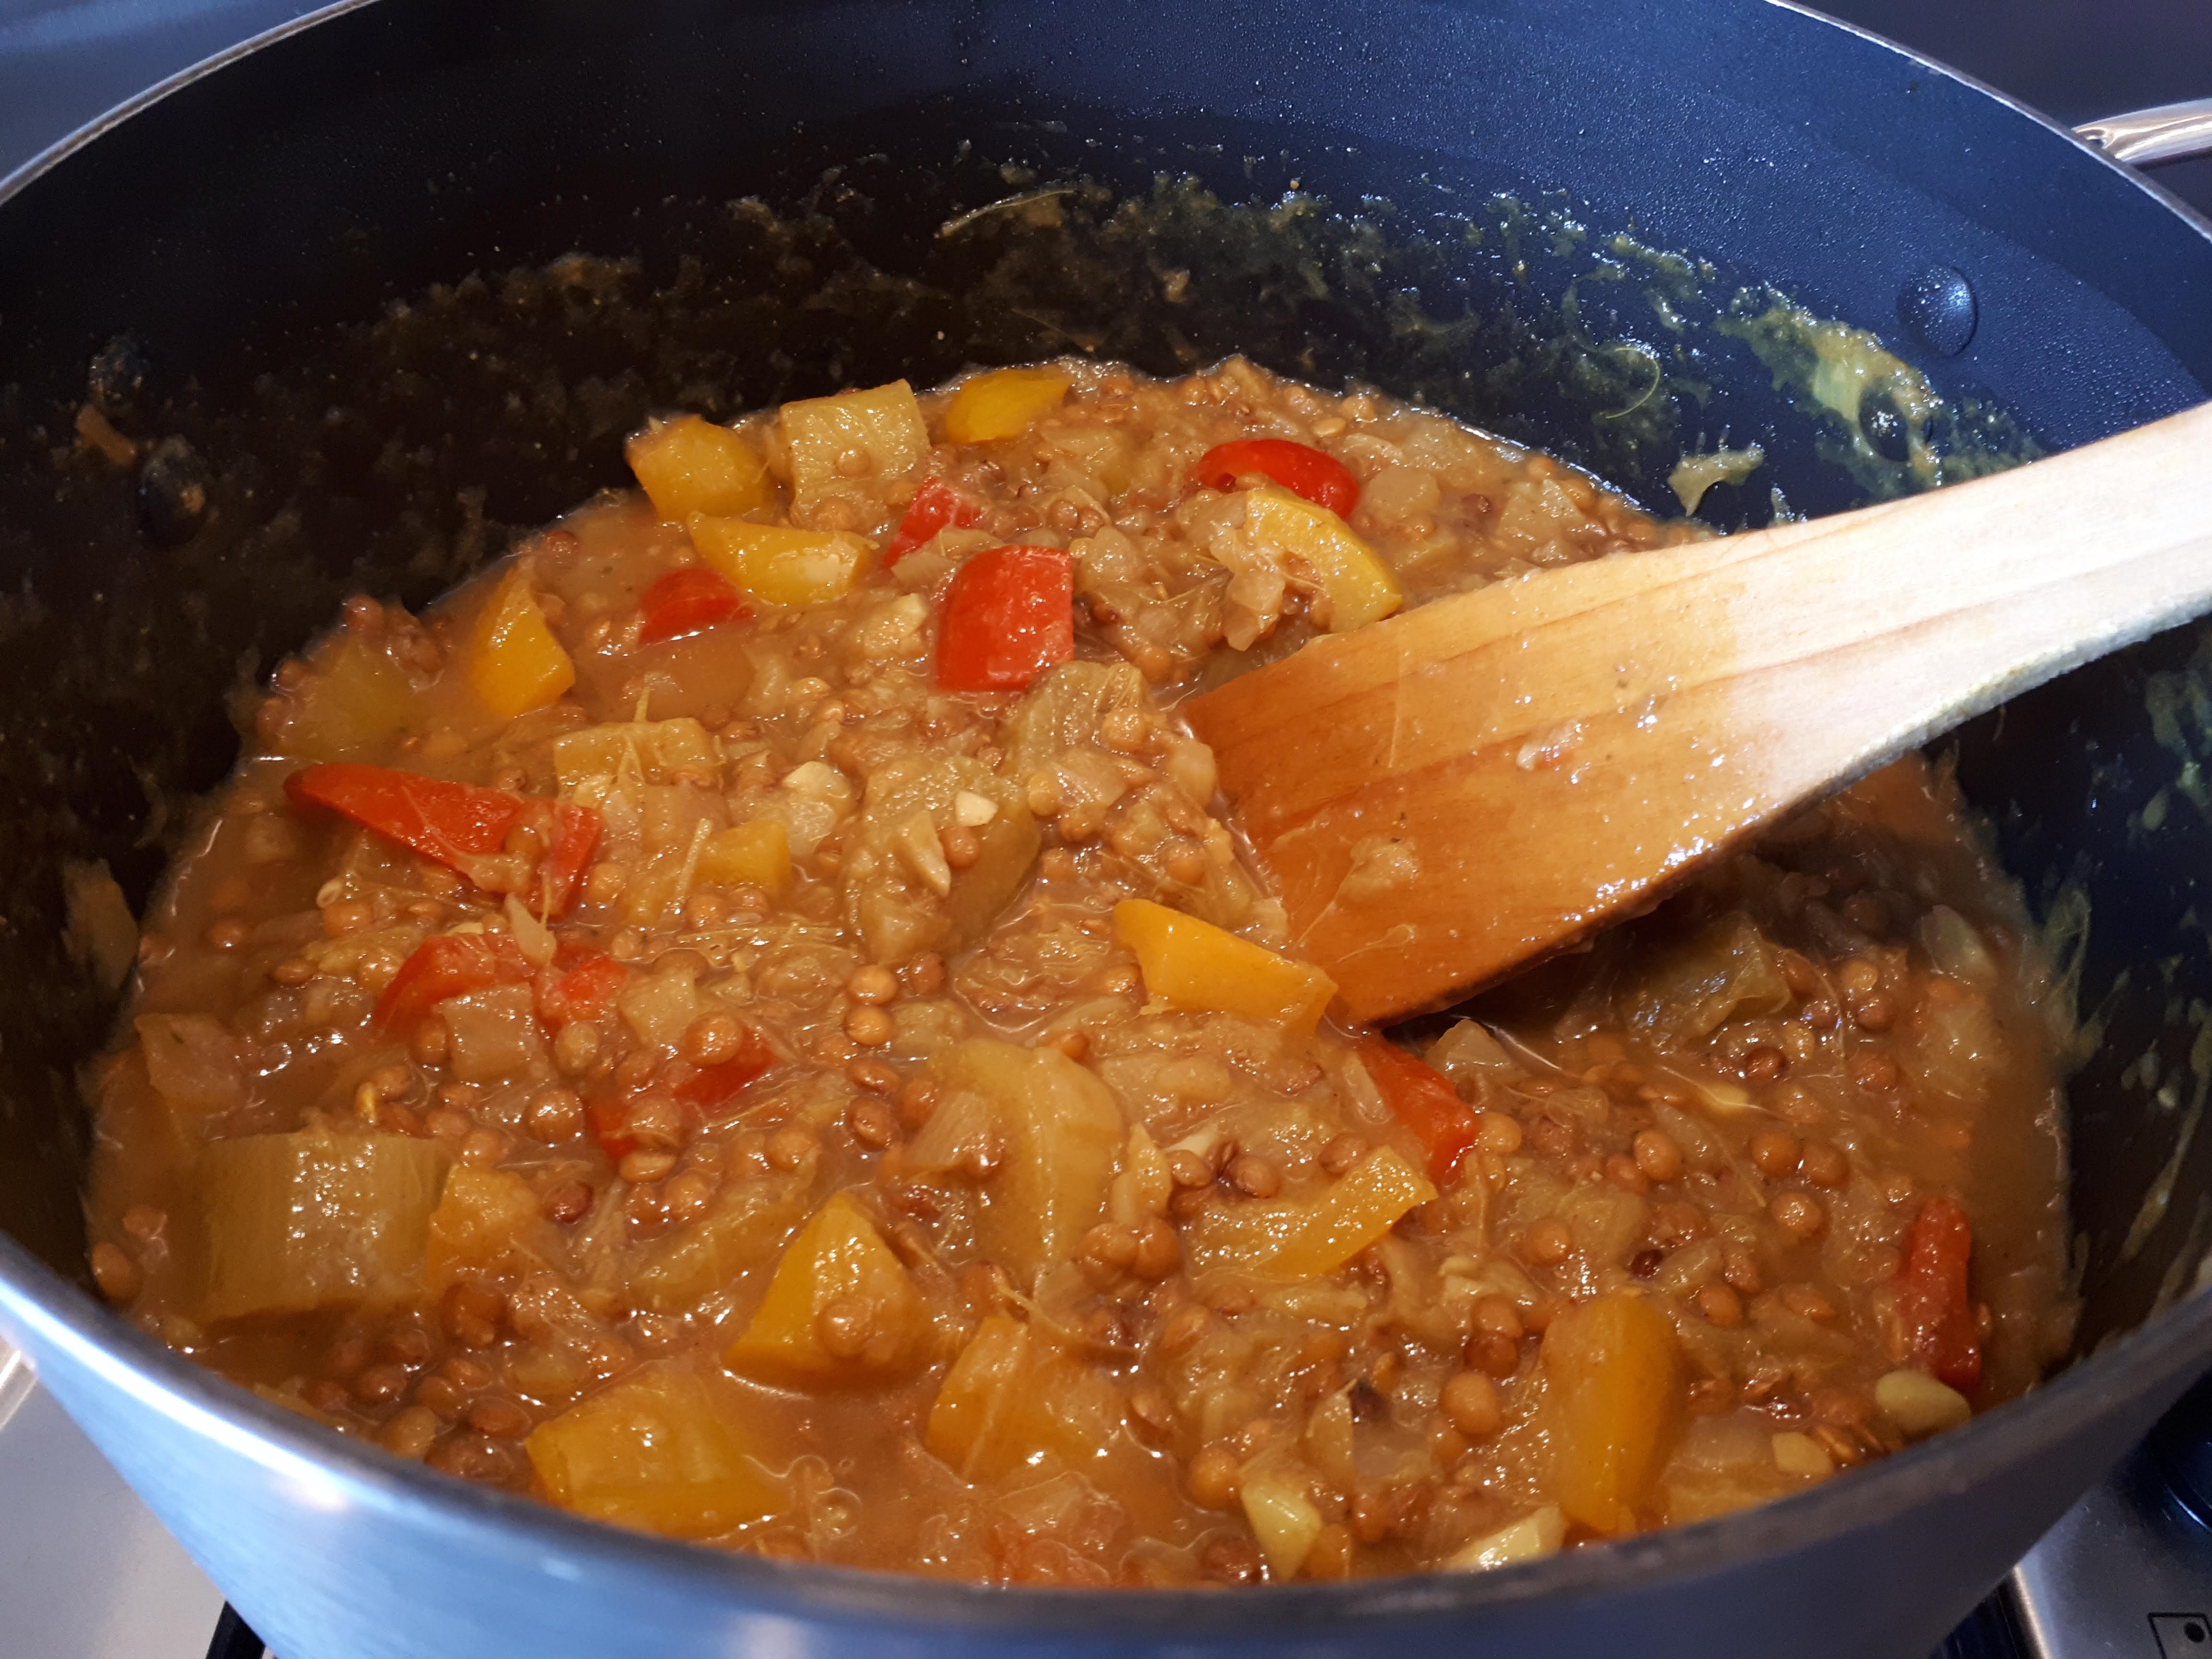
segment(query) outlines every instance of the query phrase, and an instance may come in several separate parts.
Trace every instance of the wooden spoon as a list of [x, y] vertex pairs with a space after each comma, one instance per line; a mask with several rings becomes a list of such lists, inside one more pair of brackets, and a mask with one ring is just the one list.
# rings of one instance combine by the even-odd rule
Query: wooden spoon
[[1354, 1016], [1378, 1022], [1443, 1006], [1653, 902], [1666, 888], [1808, 800], [1844, 786], [1954, 725], [2071, 667], [2212, 607], [2212, 403], [2101, 442], [1974, 482], [1826, 519], [1538, 573], [1447, 599], [1342, 635], [1325, 636], [1187, 705], [1193, 729], [1212, 746], [1241, 826], [1280, 889], [1297, 945], [1333, 975]]

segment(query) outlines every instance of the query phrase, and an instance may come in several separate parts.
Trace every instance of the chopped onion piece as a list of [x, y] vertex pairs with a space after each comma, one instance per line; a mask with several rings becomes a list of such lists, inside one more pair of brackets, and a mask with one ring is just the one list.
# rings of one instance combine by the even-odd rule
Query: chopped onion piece
[[1980, 933], [1965, 917], [1946, 906], [1934, 906], [1918, 925], [1919, 939], [1939, 971], [1953, 977], [1984, 986], [1996, 982], [1999, 969]]
[[1885, 1374], [1875, 1384], [1875, 1398], [1877, 1407], [1909, 1439], [1917, 1439], [1965, 1424], [1972, 1416], [1972, 1407], [1966, 1396], [1933, 1376], [1918, 1370], [1902, 1369]]
[[1835, 1472], [1835, 1464], [1827, 1451], [1808, 1434], [1788, 1431], [1771, 1436], [1771, 1454], [1777, 1468], [1784, 1474], [1810, 1480], [1824, 1480]]
[[1248, 1468], [1238, 1483], [1238, 1499], [1275, 1579], [1293, 1577], [1310, 1552], [1326, 1522], [1311, 1498], [1310, 1480], [1302, 1467], [1281, 1461], [1260, 1468]]
[[942, 898], [950, 895], [952, 884], [952, 873], [932, 816], [926, 808], [918, 808], [900, 823], [894, 835], [894, 846], [901, 863], [913, 877]]
[[1445, 1570], [1478, 1571], [1557, 1554], [1565, 1541], [1566, 1519], [1558, 1504], [1547, 1504], [1508, 1525], [1471, 1541], [1441, 1564]]
[[528, 910], [515, 894], [508, 893], [504, 901], [511, 935], [525, 957], [538, 968], [552, 963], [558, 945], [550, 930]]

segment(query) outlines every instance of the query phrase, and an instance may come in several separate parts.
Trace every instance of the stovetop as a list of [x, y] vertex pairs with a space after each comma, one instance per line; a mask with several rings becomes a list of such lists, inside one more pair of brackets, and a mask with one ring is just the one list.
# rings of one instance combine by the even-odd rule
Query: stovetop
[[223, 1598], [32, 1377], [27, 1367], [0, 1345], [0, 1601], [9, 1629], [0, 1648], [23, 1659], [203, 1659], [223, 1607]]
[[[0, 1348], [0, 1590], [8, 1654], [28, 1659], [263, 1659], [262, 1644], [22, 1367]], [[2207, 1382], [2149, 1443], [2070, 1511], [1945, 1644], [1937, 1659], [2212, 1659], [2212, 1382]], [[2204, 0], [2016, 0], [1994, 9], [1984, 0], [1815, 0], [1821, 9], [1916, 46], [2070, 123], [2148, 106], [2212, 95], [2212, 4]], [[317, 8], [317, 0], [0, 0], [0, 179], [68, 132], [192, 64]], [[2212, 159], [2166, 168], [2159, 181], [2212, 214]]]

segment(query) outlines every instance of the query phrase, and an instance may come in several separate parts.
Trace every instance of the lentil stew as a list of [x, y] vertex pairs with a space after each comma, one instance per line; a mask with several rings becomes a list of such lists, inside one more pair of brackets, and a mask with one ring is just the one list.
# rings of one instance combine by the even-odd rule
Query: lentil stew
[[1158, 1586], [1484, 1568], [1730, 1510], [1829, 1479], [2030, 1389], [2068, 1340], [2058, 1083], [2064, 1005], [1943, 773], [1915, 758], [1808, 812], [1642, 919], [1415, 1044], [1344, 1026], [1239, 848], [1206, 751], [1175, 720], [1178, 698], [1310, 638], [1480, 583], [1690, 538], [1553, 460], [1370, 393], [1328, 394], [1235, 362], [1172, 383], [1081, 362], [988, 372], [918, 398], [903, 383], [790, 404], [728, 427], [677, 416], [632, 441], [639, 492], [592, 501], [420, 617], [364, 595], [248, 709], [249, 749], [148, 920], [127, 1029], [97, 1068], [92, 1267], [108, 1297], [161, 1340], [339, 1432], [607, 1521], [738, 1550], [1000, 1583]]

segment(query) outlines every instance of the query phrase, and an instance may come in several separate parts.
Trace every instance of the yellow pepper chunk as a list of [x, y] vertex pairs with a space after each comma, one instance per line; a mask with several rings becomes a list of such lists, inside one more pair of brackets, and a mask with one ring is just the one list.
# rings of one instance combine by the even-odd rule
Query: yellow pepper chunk
[[840, 1192], [822, 1206], [803, 1228], [781, 1260], [763, 1301], [743, 1333], [725, 1352], [724, 1364], [743, 1374], [776, 1382], [799, 1385], [860, 1382], [895, 1373], [917, 1358], [927, 1323], [927, 1310], [905, 1268], [852, 1194]]
[[1003, 1160], [973, 1224], [977, 1249], [1011, 1273], [1019, 1290], [1029, 1291], [1047, 1269], [1072, 1259], [1082, 1237], [1103, 1215], [1127, 1130], [1114, 1096], [1095, 1073], [1046, 1044], [1032, 1048], [979, 1036], [962, 1041], [931, 1057], [930, 1075], [945, 1096], [976, 1097], [1003, 1147]]
[[429, 1289], [441, 1291], [471, 1272], [494, 1273], [510, 1268], [524, 1271], [543, 1267], [549, 1252], [558, 1246], [551, 1223], [545, 1218], [538, 1194], [522, 1176], [512, 1171], [459, 1165], [448, 1175], [437, 1206], [430, 1215], [424, 1261], [424, 1281]]
[[1008, 1419], [1018, 1413], [1020, 1384], [1028, 1369], [1029, 1328], [1000, 1314], [987, 1317], [955, 1361], [934, 1401], [926, 1428], [927, 1443], [933, 1453], [968, 1480], [982, 1479], [1017, 1466], [1025, 1454], [1021, 1445], [999, 1443], [1010, 1439]]
[[707, 884], [731, 886], [750, 883], [775, 896], [781, 895], [793, 878], [787, 829], [781, 820], [763, 817], [714, 834], [703, 844], [696, 870], [696, 880]]
[[1065, 400], [1073, 380], [1065, 370], [1051, 368], [1005, 369], [975, 376], [961, 385], [946, 406], [941, 420], [945, 438], [956, 443], [981, 443], [1018, 436]]
[[1279, 1281], [1299, 1281], [1334, 1273], [1387, 1234], [1401, 1217], [1437, 1196], [1434, 1185], [1388, 1146], [1376, 1149], [1315, 1198], [1301, 1200], [1252, 1201], [1207, 1209], [1185, 1232], [1186, 1247], [1199, 1268], [1234, 1268]]
[[1148, 900], [1129, 899], [1116, 904], [1113, 921], [1116, 938], [1136, 953], [1149, 997], [1182, 1008], [1231, 1012], [1253, 1019], [1282, 1024], [1299, 1032], [1311, 1032], [1336, 990], [1335, 982], [1318, 967], [1286, 958], [1210, 923]]
[[471, 635], [467, 666], [468, 678], [478, 697], [494, 714], [505, 720], [556, 701], [576, 680], [575, 665], [546, 624], [526, 566], [519, 566], [508, 573], [479, 615]]
[[1292, 555], [1312, 573], [1329, 600], [1328, 631], [1343, 632], [1388, 617], [1402, 607], [1404, 592], [1394, 574], [1336, 514], [1279, 487], [1267, 486], [1246, 491], [1246, 530], [1249, 539], [1261, 548]]
[[690, 520], [691, 540], [703, 560], [750, 597], [766, 605], [797, 609], [827, 603], [848, 592], [876, 552], [873, 542], [856, 534], [759, 525], [732, 518], [698, 517]]
[[661, 520], [683, 524], [694, 515], [737, 516], [772, 507], [775, 501], [775, 487], [763, 457], [740, 434], [694, 415], [684, 415], [657, 423], [628, 441], [625, 458]]
[[709, 1536], [775, 1513], [787, 1499], [786, 1487], [760, 1461], [760, 1449], [736, 1414], [720, 1408], [704, 1381], [690, 1370], [647, 1369], [591, 1397], [537, 1428], [524, 1443], [526, 1453], [548, 1495], [559, 1505], [597, 1519], [684, 1539]]
[[1114, 1386], [1078, 1360], [1041, 1340], [1030, 1328], [1000, 1314], [988, 1317], [953, 1364], [931, 1410], [925, 1434], [931, 1450], [969, 1480], [994, 1480], [1048, 1455], [1082, 1469], [1116, 1451], [1122, 1413]]
[[1663, 1461], [1664, 1443], [1676, 1416], [1683, 1388], [1677, 1338], [1667, 1319], [1644, 1299], [1629, 1292], [1613, 1292], [1558, 1314], [1546, 1331], [1540, 1357], [1550, 1382], [1545, 1401], [1553, 1455], [1552, 1486], [1567, 1516], [1603, 1534], [1620, 1534], [1634, 1530]]

